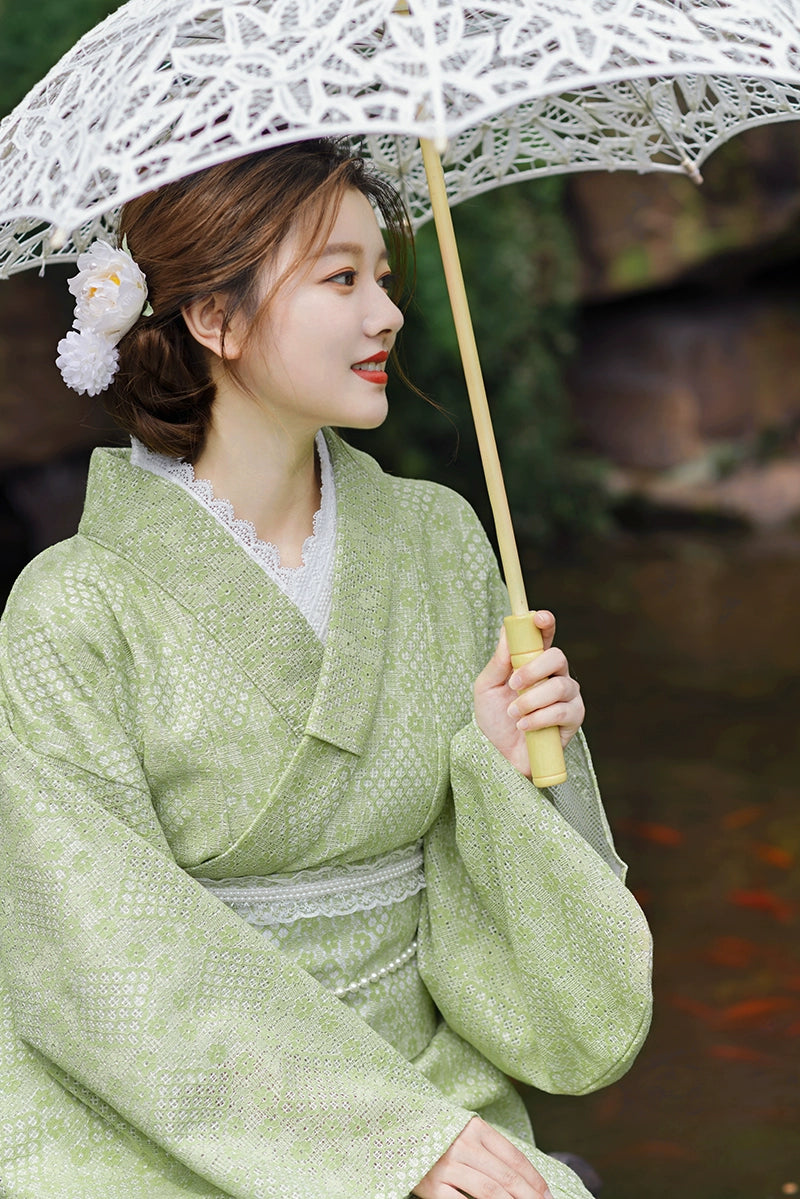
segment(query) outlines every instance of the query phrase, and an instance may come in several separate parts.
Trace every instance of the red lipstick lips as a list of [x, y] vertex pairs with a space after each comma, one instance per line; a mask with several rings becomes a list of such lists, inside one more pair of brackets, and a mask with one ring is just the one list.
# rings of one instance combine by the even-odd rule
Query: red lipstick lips
[[369, 382], [381, 385], [385, 385], [388, 381], [388, 373], [378, 368], [388, 360], [388, 352], [382, 351], [361, 360], [350, 368], [355, 374]]

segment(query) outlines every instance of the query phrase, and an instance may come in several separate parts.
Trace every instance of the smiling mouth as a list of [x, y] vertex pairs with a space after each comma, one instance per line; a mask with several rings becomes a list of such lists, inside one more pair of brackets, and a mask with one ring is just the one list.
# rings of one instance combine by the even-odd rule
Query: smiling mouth
[[387, 352], [380, 352], [367, 359], [353, 365], [351, 369], [354, 373], [370, 382], [377, 384], [385, 384], [388, 380], [388, 375], [384, 368], [388, 356]]

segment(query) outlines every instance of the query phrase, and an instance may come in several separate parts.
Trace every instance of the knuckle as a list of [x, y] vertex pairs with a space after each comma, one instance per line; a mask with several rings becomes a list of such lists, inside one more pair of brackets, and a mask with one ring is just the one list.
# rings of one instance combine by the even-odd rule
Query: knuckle
[[553, 726], [562, 726], [565, 722], [565, 711], [562, 705], [555, 704], [539, 710], [532, 715], [529, 720], [529, 727], [534, 730], [540, 730], [549, 728]]
[[554, 669], [554, 673], [562, 673], [569, 668], [566, 656], [560, 648], [553, 646], [550, 652], [556, 665]]
[[512, 1167], [507, 1165], [500, 1173], [500, 1177], [498, 1182], [501, 1189], [500, 1193], [510, 1190], [519, 1180], [519, 1176], [517, 1170]]
[[517, 1174], [524, 1172], [527, 1168], [529, 1170], [533, 1169], [529, 1160], [524, 1154], [509, 1142], [509, 1148], [511, 1152], [512, 1161], [512, 1165]]

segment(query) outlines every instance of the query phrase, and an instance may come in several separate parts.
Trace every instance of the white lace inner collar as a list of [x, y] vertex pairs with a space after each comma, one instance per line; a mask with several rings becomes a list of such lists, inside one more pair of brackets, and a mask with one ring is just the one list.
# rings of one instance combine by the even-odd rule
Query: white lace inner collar
[[131, 438], [131, 463], [176, 484], [189, 494], [221, 524], [280, 588], [299, 608], [323, 642], [329, 621], [337, 518], [334, 475], [327, 443], [321, 430], [316, 437], [315, 444], [320, 464], [321, 484], [321, 504], [313, 519], [312, 533], [303, 543], [301, 564], [296, 567], [281, 566], [278, 547], [259, 538], [252, 523], [236, 517], [232, 504], [224, 498], [215, 496], [211, 481], [196, 478], [192, 464], [151, 450], [135, 438]]

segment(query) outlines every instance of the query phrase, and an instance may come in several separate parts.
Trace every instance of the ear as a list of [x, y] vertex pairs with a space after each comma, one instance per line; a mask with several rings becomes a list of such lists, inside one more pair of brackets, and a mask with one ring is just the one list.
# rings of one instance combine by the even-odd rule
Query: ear
[[[188, 329], [193, 338], [219, 358], [222, 359], [222, 335], [226, 308], [223, 296], [219, 293], [213, 293], [182, 307], [182, 313]], [[241, 353], [241, 343], [235, 334], [235, 322], [225, 331], [225, 359], [237, 359]]]

